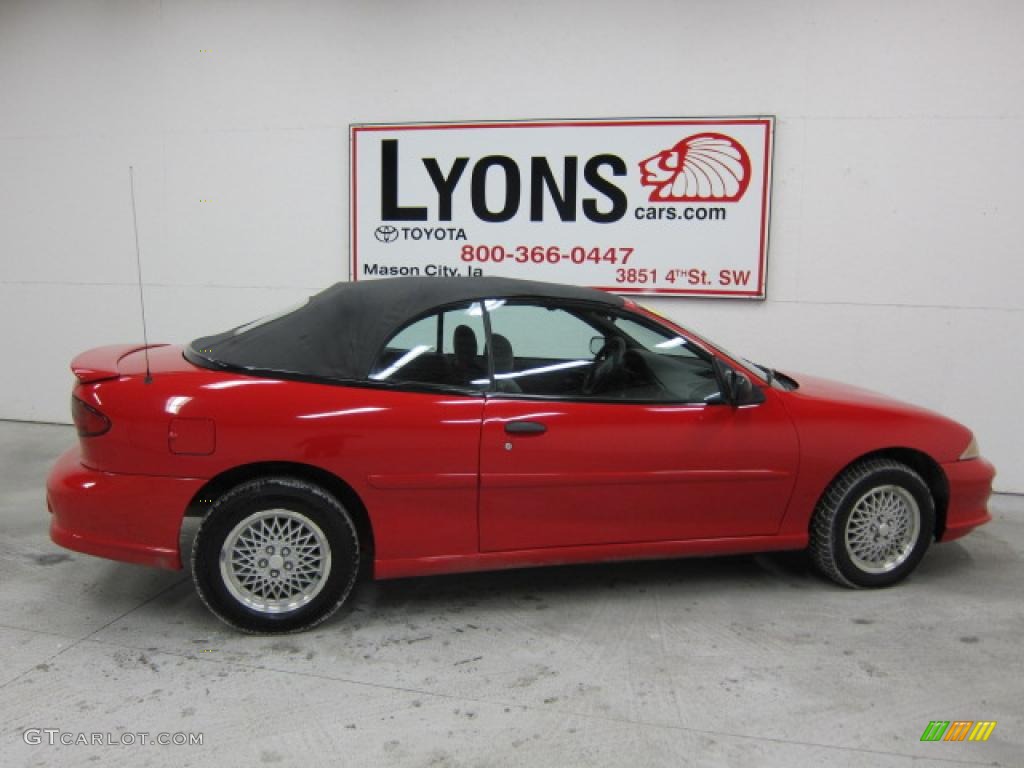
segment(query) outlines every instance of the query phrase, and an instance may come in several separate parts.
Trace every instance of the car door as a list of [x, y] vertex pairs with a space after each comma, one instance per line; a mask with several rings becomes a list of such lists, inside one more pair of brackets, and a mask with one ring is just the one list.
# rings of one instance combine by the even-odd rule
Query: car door
[[[493, 357], [496, 385], [486, 400], [481, 438], [479, 518], [481, 551], [490, 551], [766, 535], [776, 533], [795, 480], [798, 444], [793, 426], [776, 394], [767, 388], [762, 403], [734, 407], [721, 401], [710, 355], [694, 342], [631, 313], [538, 302], [490, 301], [489, 346], [502, 357]], [[607, 362], [607, 347], [619, 336], [626, 348], [614, 371], [595, 387], [594, 348], [599, 362]]]

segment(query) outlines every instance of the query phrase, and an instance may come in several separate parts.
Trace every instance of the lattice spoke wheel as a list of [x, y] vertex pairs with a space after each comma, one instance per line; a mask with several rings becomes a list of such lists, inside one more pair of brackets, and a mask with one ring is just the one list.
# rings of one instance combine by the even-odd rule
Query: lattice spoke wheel
[[253, 513], [238, 523], [225, 539], [220, 555], [221, 575], [230, 594], [237, 600], [261, 613], [273, 613], [293, 611], [314, 599], [325, 585], [331, 568], [331, 551], [323, 531], [311, 520], [303, 514], [288, 509], [273, 509]]
[[905, 578], [920, 562], [934, 535], [935, 515], [934, 501], [927, 484], [917, 472], [903, 463], [889, 459], [866, 459], [849, 467], [834, 480], [819, 502], [811, 522], [809, 551], [813, 562], [822, 573], [842, 585], [852, 587], [878, 587], [893, 584]]
[[856, 501], [847, 520], [845, 535], [845, 545], [851, 559], [858, 568], [869, 573], [885, 573], [898, 567], [910, 556], [917, 541], [920, 525], [920, 508], [912, 494], [904, 488], [894, 485], [885, 485], [871, 489]]
[[244, 631], [272, 633], [303, 630], [322, 622], [344, 603], [354, 584], [360, 557], [358, 534], [347, 511], [336, 498], [318, 486], [295, 478], [271, 477], [246, 482], [218, 498], [200, 526], [193, 551], [192, 568], [197, 591], [212, 612], [226, 622]]

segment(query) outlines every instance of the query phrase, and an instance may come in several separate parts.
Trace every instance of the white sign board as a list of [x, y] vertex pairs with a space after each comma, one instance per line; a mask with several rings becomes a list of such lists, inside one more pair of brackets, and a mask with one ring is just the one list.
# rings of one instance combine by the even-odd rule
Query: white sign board
[[517, 277], [595, 287], [617, 293], [764, 298], [774, 120], [770, 117], [646, 119], [352, 125], [351, 130], [351, 280], [408, 275], [481, 275]]

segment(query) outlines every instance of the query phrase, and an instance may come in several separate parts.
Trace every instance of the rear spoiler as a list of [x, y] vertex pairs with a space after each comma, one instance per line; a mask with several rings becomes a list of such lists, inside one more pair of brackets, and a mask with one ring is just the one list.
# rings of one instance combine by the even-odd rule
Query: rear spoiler
[[[137, 343], [133, 344], [109, 345], [90, 349], [78, 355], [71, 361], [70, 368], [78, 380], [82, 384], [117, 378], [120, 374], [118, 370], [118, 364], [121, 359], [132, 353], [146, 349], [147, 345]], [[166, 346], [162, 344], [152, 344], [148, 348]]]

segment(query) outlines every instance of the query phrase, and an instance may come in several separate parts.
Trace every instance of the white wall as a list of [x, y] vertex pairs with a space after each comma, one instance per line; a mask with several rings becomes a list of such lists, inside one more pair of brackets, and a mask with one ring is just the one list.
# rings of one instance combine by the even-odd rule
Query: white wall
[[777, 367], [838, 377], [937, 408], [975, 428], [985, 453], [999, 465], [998, 488], [1024, 492], [1021, 379], [1024, 375], [1021, 177], [1024, 172], [1024, 5], [1014, 2], [568, 2], [76, 2], [0, 2], [0, 356], [0, 418], [66, 420], [70, 356], [91, 345], [140, 339], [126, 168], [134, 163], [151, 339], [182, 342], [274, 310], [347, 275], [347, 127], [350, 122], [557, 117], [773, 114], [778, 116], [767, 303], [665, 299], [648, 303], [726, 344]]

